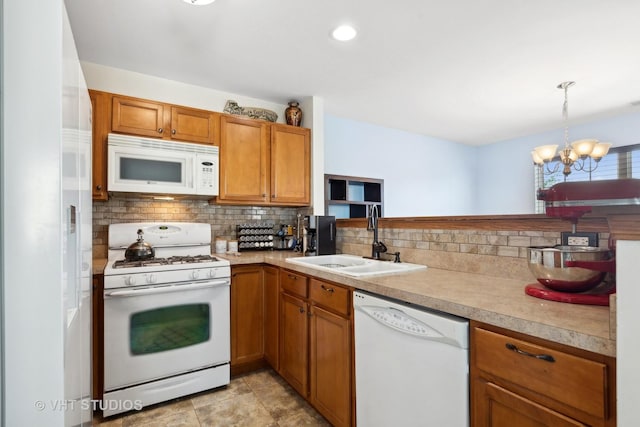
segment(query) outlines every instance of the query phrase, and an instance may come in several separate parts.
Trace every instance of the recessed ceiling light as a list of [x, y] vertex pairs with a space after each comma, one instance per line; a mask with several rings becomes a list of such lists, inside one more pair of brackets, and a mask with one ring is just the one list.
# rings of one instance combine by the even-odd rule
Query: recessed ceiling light
[[186, 3], [193, 5], [207, 5], [212, 3], [216, 0], [182, 0]]
[[331, 34], [334, 39], [340, 41], [347, 41], [351, 40], [356, 37], [357, 33], [356, 29], [349, 25], [341, 25], [334, 29]]

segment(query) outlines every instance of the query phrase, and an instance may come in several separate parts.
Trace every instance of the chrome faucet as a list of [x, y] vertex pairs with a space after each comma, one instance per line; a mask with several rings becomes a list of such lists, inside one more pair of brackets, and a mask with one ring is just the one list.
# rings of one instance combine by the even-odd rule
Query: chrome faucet
[[378, 240], [378, 223], [379, 215], [377, 205], [373, 204], [370, 209], [370, 212], [368, 220], [367, 230], [374, 230], [374, 235], [372, 245], [372, 251], [371, 258], [378, 260], [380, 259], [380, 254], [386, 252], [387, 248], [384, 243]]

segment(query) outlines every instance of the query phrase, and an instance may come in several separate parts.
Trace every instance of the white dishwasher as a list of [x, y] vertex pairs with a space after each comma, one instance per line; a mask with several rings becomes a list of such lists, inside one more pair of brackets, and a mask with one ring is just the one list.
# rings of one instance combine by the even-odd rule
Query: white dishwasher
[[468, 320], [405, 303], [389, 300], [359, 291], [354, 293], [354, 310], [357, 425], [361, 427], [415, 426], [452, 427], [465, 427], [469, 425], [468, 345]]

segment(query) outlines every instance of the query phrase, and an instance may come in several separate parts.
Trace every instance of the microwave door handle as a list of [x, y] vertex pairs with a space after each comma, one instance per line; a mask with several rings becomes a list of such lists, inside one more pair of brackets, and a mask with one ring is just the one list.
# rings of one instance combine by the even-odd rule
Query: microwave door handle
[[105, 291], [105, 297], [132, 297], [136, 296], [186, 291], [202, 289], [221, 286], [227, 286], [231, 284], [228, 279], [224, 280], [219, 280], [209, 281], [202, 283], [193, 283], [182, 285], [177, 285], [157, 286], [144, 288], [110, 291]]

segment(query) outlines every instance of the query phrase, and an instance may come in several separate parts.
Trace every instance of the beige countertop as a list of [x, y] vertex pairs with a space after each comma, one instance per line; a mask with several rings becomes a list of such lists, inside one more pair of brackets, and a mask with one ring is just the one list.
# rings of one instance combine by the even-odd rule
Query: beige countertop
[[[262, 252], [243, 252], [238, 255], [221, 255], [233, 265], [264, 263], [278, 266], [333, 282], [452, 314], [601, 354], [615, 357], [616, 343], [611, 335], [609, 307], [589, 306], [548, 301], [528, 296], [524, 292], [525, 283], [516, 280], [431, 268], [417, 272], [383, 276], [371, 276], [367, 278], [359, 278], [323, 271], [286, 262], [286, 258], [300, 255], [289, 251], [266, 251]], [[94, 274], [102, 273], [107, 260], [94, 260]]]

